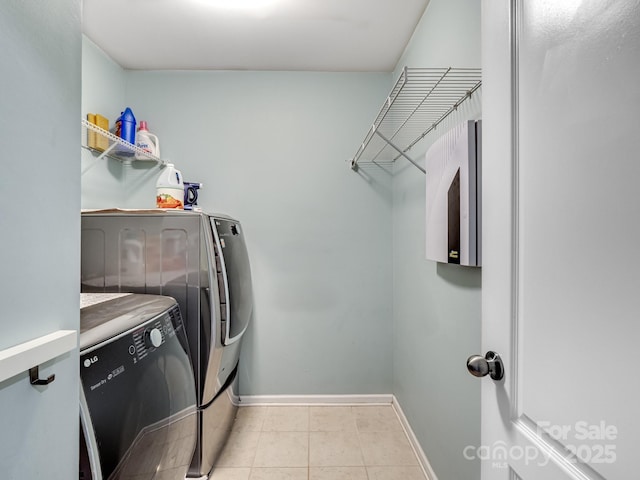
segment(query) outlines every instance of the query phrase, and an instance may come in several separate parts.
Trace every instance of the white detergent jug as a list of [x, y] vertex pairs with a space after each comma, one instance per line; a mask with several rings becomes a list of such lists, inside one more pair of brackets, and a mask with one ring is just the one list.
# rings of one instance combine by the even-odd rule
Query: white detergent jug
[[184, 205], [183, 201], [184, 197], [184, 186], [181, 172], [175, 168], [173, 164], [169, 163], [159, 176], [156, 185], [156, 202], [157, 208], [174, 209], [183, 209]]
[[[140, 126], [136, 134], [136, 146], [148, 153], [157, 157], [160, 157], [160, 149], [159, 140], [157, 136], [149, 132], [146, 121], [141, 121]], [[149, 158], [144, 155], [136, 152], [135, 159], [142, 160]]]

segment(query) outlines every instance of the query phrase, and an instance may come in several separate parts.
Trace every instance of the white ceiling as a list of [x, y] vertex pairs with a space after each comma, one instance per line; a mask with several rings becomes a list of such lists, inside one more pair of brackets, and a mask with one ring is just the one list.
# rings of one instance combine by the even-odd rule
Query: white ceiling
[[394, 69], [427, 5], [429, 0], [108, 0], [83, 0], [83, 32], [122, 67], [130, 69], [267, 70], [351, 71], [390, 71]]

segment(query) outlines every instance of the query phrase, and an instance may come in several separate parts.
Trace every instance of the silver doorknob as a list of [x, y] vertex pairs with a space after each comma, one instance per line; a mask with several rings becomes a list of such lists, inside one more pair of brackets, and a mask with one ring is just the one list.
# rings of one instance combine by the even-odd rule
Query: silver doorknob
[[475, 355], [470, 356], [467, 361], [467, 368], [469, 373], [477, 377], [482, 377], [489, 375], [494, 380], [501, 380], [504, 375], [504, 365], [499, 354], [492, 351], [488, 351], [485, 356]]

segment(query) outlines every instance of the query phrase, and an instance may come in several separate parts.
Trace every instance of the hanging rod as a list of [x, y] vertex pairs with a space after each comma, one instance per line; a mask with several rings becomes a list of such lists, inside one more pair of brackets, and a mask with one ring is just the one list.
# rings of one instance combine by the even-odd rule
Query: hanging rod
[[357, 170], [359, 162], [363, 163], [386, 164], [394, 163], [399, 157], [404, 157], [425, 174], [424, 169], [406, 154], [409, 150], [433, 130], [452, 113], [481, 86], [481, 68], [413, 68], [405, 67], [384, 103], [361, 145], [350, 162], [352, 170]]

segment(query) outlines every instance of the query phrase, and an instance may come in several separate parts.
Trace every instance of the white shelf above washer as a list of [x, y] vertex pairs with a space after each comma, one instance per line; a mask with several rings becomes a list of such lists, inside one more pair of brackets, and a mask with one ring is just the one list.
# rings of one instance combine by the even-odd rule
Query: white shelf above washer
[[[85, 119], [81, 119], [83, 129], [86, 133], [82, 147], [99, 154], [98, 159], [106, 157], [125, 162], [135, 161], [154, 162], [162, 166], [168, 163], [157, 156], [151, 154], [136, 146], [128, 142], [108, 131], [101, 128]], [[90, 147], [88, 137], [90, 133], [92, 133], [108, 139], [108, 147], [103, 151]], [[121, 155], [116, 152], [117, 147], [130, 153], [130, 155]]]

